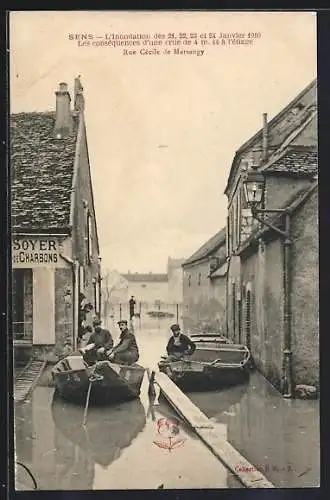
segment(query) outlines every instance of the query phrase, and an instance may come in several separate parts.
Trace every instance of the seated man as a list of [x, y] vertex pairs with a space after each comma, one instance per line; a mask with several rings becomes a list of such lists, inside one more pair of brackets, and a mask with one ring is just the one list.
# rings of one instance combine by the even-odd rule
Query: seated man
[[137, 362], [139, 358], [139, 352], [135, 336], [133, 333], [128, 330], [127, 324], [127, 320], [122, 320], [117, 323], [121, 331], [120, 340], [119, 342], [113, 349], [109, 354], [108, 359], [114, 363], [131, 365]]
[[178, 324], [172, 324], [171, 329], [173, 334], [169, 340], [166, 348], [168, 356], [167, 361], [174, 361], [180, 359], [186, 355], [191, 355], [195, 352], [196, 346], [190, 339], [190, 338], [182, 333]]
[[[109, 331], [105, 329], [101, 328], [101, 320], [95, 319], [93, 322], [94, 330], [89, 339], [87, 343], [86, 350], [84, 357], [85, 361], [89, 364], [92, 364], [99, 360], [103, 360], [107, 359], [106, 355], [106, 351], [112, 348], [114, 343], [111, 335]], [[93, 346], [93, 349], [89, 350], [87, 346]]]

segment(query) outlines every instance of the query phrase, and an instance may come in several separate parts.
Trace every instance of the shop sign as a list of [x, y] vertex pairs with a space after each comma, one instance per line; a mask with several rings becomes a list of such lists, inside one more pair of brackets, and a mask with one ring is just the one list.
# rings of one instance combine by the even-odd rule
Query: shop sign
[[25, 238], [14, 238], [12, 244], [12, 261], [14, 267], [20, 266], [24, 267], [45, 266], [58, 266], [60, 263], [60, 250], [61, 244], [57, 239], [51, 238], [43, 238], [27, 237]]

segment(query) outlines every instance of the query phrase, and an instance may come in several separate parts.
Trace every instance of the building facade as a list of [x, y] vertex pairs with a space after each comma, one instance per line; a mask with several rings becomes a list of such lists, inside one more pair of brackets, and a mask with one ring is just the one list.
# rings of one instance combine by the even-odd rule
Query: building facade
[[226, 275], [227, 271], [226, 256], [226, 229], [224, 228], [215, 235], [209, 240], [189, 258], [183, 264], [183, 322], [185, 330], [190, 332], [211, 331], [215, 331], [226, 334]]
[[[262, 129], [238, 150], [232, 164], [225, 193], [228, 199], [227, 236], [228, 273], [227, 294], [227, 318], [228, 334], [234, 341], [246, 343], [251, 349], [256, 364], [276, 387], [281, 388], [283, 380], [283, 368], [285, 344], [284, 325], [284, 310], [287, 299], [285, 292], [284, 240], [279, 234], [253, 218], [244, 196], [243, 183], [246, 172], [252, 171], [262, 173], [265, 180], [265, 189], [261, 209], [285, 209], [290, 214], [292, 244], [289, 281], [291, 305], [289, 322], [292, 334], [292, 364], [294, 385], [303, 384], [318, 385], [319, 376], [318, 359], [318, 237], [317, 164], [317, 129], [316, 84], [315, 80], [283, 110], [268, 123], [265, 115]], [[266, 219], [284, 230], [281, 216], [272, 214]]]
[[32, 112], [13, 114], [11, 118], [12, 211], [12, 319], [15, 354], [24, 349], [32, 357], [56, 361], [67, 341], [76, 346], [83, 305], [87, 303], [93, 307], [91, 314], [100, 314], [101, 278], [99, 248], [84, 116], [84, 98], [80, 81], [77, 77], [74, 83], [74, 103], [72, 107], [67, 84], [61, 83], [55, 94], [56, 112]]
[[132, 273], [130, 272], [126, 274], [121, 274], [126, 281], [128, 286], [127, 291], [128, 301], [131, 296], [134, 296], [137, 304], [141, 303], [141, 307], [146, 308], [154, 308], [158, 303], [169, 304], [168, 283], [168, 275], [165, 273], [137, 273], [139, 272]]
[[170, 301], [176, 304], [182, 304], [183, 300], [183, 271], [182, 264], [184, 263], [184, 259], [176, 259], [169, 257], [167, 266], [168, 284], [168, 296]]

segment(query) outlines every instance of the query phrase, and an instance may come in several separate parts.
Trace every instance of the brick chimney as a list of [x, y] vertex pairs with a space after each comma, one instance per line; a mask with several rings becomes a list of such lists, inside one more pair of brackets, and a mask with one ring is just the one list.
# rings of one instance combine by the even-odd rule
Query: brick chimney
[[265, 161], [267, 159], [268, 153], [268, 128], [267, 113], [263, 113], [263, 122], [262, 141], [262, 159]]
[[80, 74], [79, 76], [75, 78], [74, 83], [74, 111], [78, 113], [84, 111], [85, 105], [84, 97], [83, 93], [83, 89], [80, 78]]
[[56, 111], [55, 124], [54, 131], [56, 138], [61, 138], [65, 136], [72, 131], [72, 118], [70, 106], [71, 100], [67, 84], [63, 82], [59, 84], [59, 90], [55, 91], [56, 97]]

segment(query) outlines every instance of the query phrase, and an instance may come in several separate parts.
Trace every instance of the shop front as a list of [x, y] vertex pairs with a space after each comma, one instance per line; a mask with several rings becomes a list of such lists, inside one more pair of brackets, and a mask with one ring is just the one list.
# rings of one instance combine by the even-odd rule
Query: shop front
[[70, 255], [70, 239], [51, 236], [13, 236], [12, 247], [12, 262], [13, 266], [12, 279], [12, 326], [14, 347], [21, 347], [30, 348], [34, 356], [47, 353], [48, 357], [56, 356], [67, 339], [74, 341], [75, 330], [74, 325], [75, 276], [73, 266], [65, 255]]

